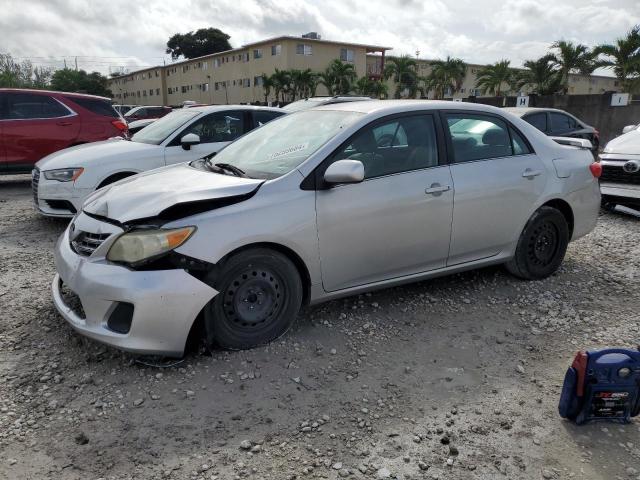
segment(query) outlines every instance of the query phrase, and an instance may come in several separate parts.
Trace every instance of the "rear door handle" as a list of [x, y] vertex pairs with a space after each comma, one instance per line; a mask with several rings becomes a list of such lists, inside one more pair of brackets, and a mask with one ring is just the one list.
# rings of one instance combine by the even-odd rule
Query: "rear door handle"
[[538, 170], [533, 170], [528, 168], [522, 173], [522, 177], [525, 178], [530, 178], [528, 179], [541, 175], [542, 173], [542, 171]]
[[62, 126], [68, 126], [72, 125], [72, 122], [65, 121], [64, 121], [57, 122], [57, 125]]
[[449, 185], [441, 185], [438, 183], [433, 183], [431, 186], [425, 189], [425, 193], [428, 194], [433, 194], [435, 195], [440, 194], [447, 191], [451, 188]]

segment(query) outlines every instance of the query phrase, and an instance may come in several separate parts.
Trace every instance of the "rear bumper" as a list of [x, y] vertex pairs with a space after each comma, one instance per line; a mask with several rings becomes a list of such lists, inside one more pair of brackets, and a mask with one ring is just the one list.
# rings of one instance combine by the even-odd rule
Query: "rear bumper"
[[[98, 341], [128, 351], [141, 354], [156, 354], [180, 357], [183, 353], [186, 341], [193, 322], [206, 303], [217, 294], [216, 290], [200, 281], [183, 270], [136, 271], [108, 262], [102, 257], [86, 257], [76, 254], [71, 248], [69, 242], [69, 228], [58, 240], [55, 250], [55, 260], [57, 271], [52, 284], [53, 301], [58, 311], [73, 328], [81, 334]], [[109, 319], [117, 307], [123, 303], [133, 305], [133, 313], [130, 319], [130, 327], [128, 333], [118, 333], [109, 327]], [[77, 296], [83, 310], [66, 303], [61, 290], [61, 281]]]
[[566, 199], [572, 208], [574, 220], [573, 234], [571, 239], [572, 241], [584, 236], [592, 231], [596, 226], [601, 202], [601, 198], [598, 183], [594, 181], [589, 186], [570, 193]]

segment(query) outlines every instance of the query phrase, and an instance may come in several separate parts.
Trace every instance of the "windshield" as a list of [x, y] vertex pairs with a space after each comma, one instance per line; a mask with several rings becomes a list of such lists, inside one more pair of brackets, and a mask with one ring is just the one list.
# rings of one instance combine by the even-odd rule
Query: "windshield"
[[142, 107], [133, 107], [126, 112], [124, 116], [126, 117], [130, 116], [134, 114], [142, 109]]
[[362, 113], [345, 111], [311, 110], [283, 116], [274, 120], [238, 139], [219, 152], [211, 161], [215, 163], [226, 163], [243, 170], [249, 177], [271, 179], [286, 174], [298, 166], [323, 145], [343, 129], [361, 117]]
[[201, 112], [187, 109], [172, 112], [147, 126], [132, 136], [131, 141], [157, 145], [161, 143], [179, 128], [190, 120], [199, 115]]
[[328, 100], [324, 98], [319, 99], [315, 99], [309, 98], [311, 99], [306, 99], [297, 101], [290, 104], [282, 108], [284, 110], [288, 112], [294, 112], [309, 109], [316, 106], [321, 105]]

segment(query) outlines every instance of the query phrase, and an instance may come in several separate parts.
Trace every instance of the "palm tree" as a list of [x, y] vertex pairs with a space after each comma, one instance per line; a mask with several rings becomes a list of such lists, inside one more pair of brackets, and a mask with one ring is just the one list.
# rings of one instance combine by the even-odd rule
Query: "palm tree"
[[527, 86], [533, 87], [533, 92], [542, 95], [546, 95], [556, 93], [560, 87], [561, 79], [559, 72], [555, 67], [555, 56], [552, 54], [548, 54], [536, 60], [528, 60], [523, 63], [526, 70], [520, 72], [517, 76], [517, 83], [518, 89]]
[[275, 92], [276, 100], [280, 95], [282, 103], [286, 102], [286, 96], [290, 93], [291, 89], [291, 77], [290, 72], [276, 68], [274, 74], [270, 77], [273, 83], [273, 87]]
[[[265, 104], [268, 104], [268, 98], [271, 92], [272, 88], [276, 87], [275, 86], [275, 83], [271, 76], [269, 76], [264, 73], [262, 73], [262, 83], [263, 91], [265, 99]], [[277, 98], [277, 93], [276, 96]]]
[[330, 74], [329, 78], [333, 78], [333, 94], [339, 95], [342, 94], [347, 94], [351, 91], [353, 83], [357, 76], [355, 68], [353, 64], [343, 62], [338, 59], [334, 59], [327, 68], [325, 73], [329, 72]]
[[467, 68], [466, 63], [460, 59], [447, 56], [446, 60], [436, 60], [431, 63], [432, 70], [426, 80], [426, 86], [434, 90], [436, 99], [442, 99], [446, 90], [450, 88], [453, 94], [457, 92], [461, 89], [466, 74]]
[[368, 76], [363, 76], [357, 80], [357, 81], [354, 85], [354, 91], [356, 94], [365, 96], [370, 94], [372, 80]]
[[512, 82], [514, 71], [510, 67], [510, 61], [505, 59], [495, 63], [495, 64], [485, 66], [478, 71], [476, 82], [476, 87], [482, 90], [484, 94], [489, 93], [498, 97], [500, 96], [503, 91], [502, 86], [505, 84], [510, 85]]
[[309, 68], [303, 70], [298, 70], [294, 77], [292, 70], [292, 77], [297, 85], [297, 90], [301, 98], [307, 98], [314, 95], [317, 87], [318, 81], [318, 75]]
[[375, 98], [382, 99], [386, 99], [388, 96], [388, 85], [380, 80], [372, 80], [370, 84], [370, 89], [368, 95]]
[[372, 79], [372, 78], [366, 76], [362, 76], [354, 85], [354, 92], [359, 95], [365, 96], [369, 96], [377, 98], [383, 98], [387, 96], [388, 88], [386, 84], [381, 81]]
[[327, 68], [325, 71], [319, 74], [319, 83], [325, 86], [326, 90], [327, 88], [328, 95], [333, 96], [335, 93], [335, 84], [336, 82], [334, 73]]
[[595, 55], [589, 49], [586, 45], [578, 44], [563, 40], [555, 41], [550, 48], [558, 51], [554, 55], [554, 62], [560, 73], [562, 92], [567, 95], [569, 88], [569, 74], [578, 72], [584, 75], [590, 75], [597, 66], [594, 60]]
[[614, 73], [623, 87], [623, 91], [631, 93], [640, 86], [640, 25], [637, 25], [627, 33], [626, 37], [616, 39], [615, 44], [606, 44], [598, 45], [593, 51], [594, 55], [602, 55], [607, 58], [597, 61], [598, 66], [613, 69]]
[[392, 78], [395, 84], [396, 84], [394, 98], [400, 98], [402, 92], [407, 88], [409, 92], [409, 97], [414, 97], [417, 91], [418, 75], [416, 69], [417, 64], [416, 60], [407, 55], [399, 57], [395, 57], [389, 58], [385, 67], [383, 74], [385, 79]]

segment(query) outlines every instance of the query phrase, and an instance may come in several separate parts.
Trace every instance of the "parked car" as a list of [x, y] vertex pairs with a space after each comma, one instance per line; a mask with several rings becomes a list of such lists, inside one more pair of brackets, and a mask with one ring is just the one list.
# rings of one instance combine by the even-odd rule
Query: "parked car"
[[[279, 337], [292, 325], [301, 305], [493, 264], [506, 264], [509, 271], [523, 279], [542, 279], [557, 271], [569, 243], [594, 229], [600, 205], [597, 177], [600, 167], [588, 149], [561, 146], [521, 119], [491, 106], [445, 102], [405, 101], [366, 101], [324, 106], [283, 116], [233, 142], [215, 156], [151, 171], [121, 181], [92, 194], [59, 240], [55, 253], [57, 272], [52, 285], [55, 307], [76, 330], [89, 337], [129, 351], [180, 356], [196, 318], [202, 318], [207, 341], [233, 350], [257, 346]], [[570, 139], [576, 144], [589, 145], [587, 140]], [[384, 136], [395, 131], [390, 142]]]
[[107, 98], [88, 95], [38, 90], [0, 88], [0, 148], [0, 174], [30, 173], [36, 162], [49, 154], [71, 146], [102, 140], [115, 136], [123, 136], [127, 134], [127, 125]]
[[132, 136], [143, 128], [149, 125], [157, 120], [158, 119], [145, 119], [141, 120], [137, 120], [129, 123], [128, 125], [129, 135]]
[[136, 105], [125, 105], [115, 104], [114, 107], [121, 115], [125, 115], [128, 111], [138, 106]]
[[293, 112], [307, 109], [323, 105], [325, 105], [341, 103], [357, 101], [363, 101], [372, 100], [372, 97], [362, 96], [339, 95], [337, 96], [321, 96], [305, 98], [291, 103], [283, 107], [283, 110], [289, 112]]
[[236, 138], [258, 126], [284, 114], [280, 109], [248, 106], [211, 106], [177, 110], [153, 123], [132, 136], [129, 141], [116, 139], [76, 147], [55, 153], [41, 160], [33, 171], [32, 183], [36, 207], [44, 216], [61, 217], [70, 217], [79, 211], [86, 196], [99, 188], [137, 173], [167, 165], [193, 160], [218, 151]]
[[140, 107], [135, 107], [125, 113], [124, 117], [127, 122], [131, 122], [144, 119], [157, 119], [162, 117], [166, 115], [172, 111], [172, 107], [154, 106], [138, 106]]
[[602, 175], [600, 179], [600, 187], [604, 207], [612, 207], [616, 205], [620, 205], [638, 209], [640, 205], [640, 125], [624, 134], [608, 142], [599, 157], [602, 168]]
[[576, 117], [562, 110], [549, 108], [516, 107], [514, 108], [505, 108], [506, 111], [520, 117], [549, 136], [557, 136], [577, 138], [583, 138], [589, 140], [593, 146], [593, 150], [597, 152], [599, 148], [599, 131]]
[[640, 128], [640, 124], [636, 124], [638, 125], [628, 125], [623, 128], [622, 133], [623, 134], [625, 134], [638, 128]]

